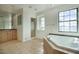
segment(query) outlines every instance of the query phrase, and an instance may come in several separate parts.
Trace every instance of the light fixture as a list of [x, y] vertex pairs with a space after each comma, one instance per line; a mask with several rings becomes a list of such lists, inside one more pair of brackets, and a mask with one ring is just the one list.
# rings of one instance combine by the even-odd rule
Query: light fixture
[[29, 6], [29, 8], [32, 8], [32, 6]]
[[35, 8], [34, 10], [37, 11], [39, 9]]

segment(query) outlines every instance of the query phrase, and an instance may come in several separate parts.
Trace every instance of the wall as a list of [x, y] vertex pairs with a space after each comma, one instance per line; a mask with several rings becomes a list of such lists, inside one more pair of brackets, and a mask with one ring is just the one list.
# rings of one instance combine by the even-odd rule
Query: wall
[[[14, 21], [13, 28], [17, 29], [17, 32], [18, 40], [23, 42], [29, 40], [31, 40], [31, 17], [34, 17], [34, 19], [36, 15], [35, 14], [34, 10], [26, 8], [21, 8], [23, 9], [18, 10], [16, 14], [13, 16], [13, 21], [14, 19], [13, 23]], [[17, 22], [17, 16], [21, 14], [22, 16], [22, 25], [18, 25]]]
[[[17, 10], [15, 14], [13, 16], [13, 24], [12, 28], [17, 29], [17, 40], [22, 41], [23, 41], [23, 23], [20, 25], [18, 25], [18, 17], [19, 15], [23, 15], [23, 9], [18, 9], [20, 10]], [[23, 20], [23, 19], [22, 18], [22, 20]]]
[[[37, 30], [37, 37], [43, 37], [43, 36], [46, 36], [47, 34], [49, 34], [49, 33], [59, 33], [59, 34], [76, 35], [78, 36], [79, 35], [79, 29], [78, 29], [78, 32], [77, 33], [66, 33], [66, 32], [58, 32], [58, 12], [60, 12], [60, 11], [64, 11], [64, 10], [73, 9], [73, 8], [79, 8], [79, 5], [75, 4], [74, 5], [72, 4], [71, 5], [68, 5], [68, 4], [67, 5], [60, 5], [53, 8], [37, 13], [37, 16], [44, 15], [45, 16], [45, 21], [46, 23], [45, 23], [45, 26], [46, 26], [45, 28], [46, 28], [45, 31], [42, 32], [42, 31], [39, 31]], [[79, 21], [78, 21], [78, 25], [79, 25]], [[44, 34], [42, 34], [43, 32]], [[78, 13], [79, 14], [79, 12]], [[79, 19], [78, 20], [79, 20]], [[79, 28], [79, 27], [78, 28]]]
[[36, 15], [35, 14], [34, 10], [30, 9], [32, 10], [25, 8], [23, 8], [23, 41], [26, 41], [31, 39], [31, 18], [34, 17], [34, 19]]

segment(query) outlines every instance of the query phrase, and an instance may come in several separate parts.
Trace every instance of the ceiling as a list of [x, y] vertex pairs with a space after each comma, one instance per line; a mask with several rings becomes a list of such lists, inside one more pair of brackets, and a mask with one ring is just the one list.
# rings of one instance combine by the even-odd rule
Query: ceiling
[[34, 10], [35, 12], [39, 12], [49, 8], [52, 8], [58, 5], [52, 4], [0, 4], [0, 13], [14, 13], [19, 9], [23, 8], [27, 8], [31, 10]]

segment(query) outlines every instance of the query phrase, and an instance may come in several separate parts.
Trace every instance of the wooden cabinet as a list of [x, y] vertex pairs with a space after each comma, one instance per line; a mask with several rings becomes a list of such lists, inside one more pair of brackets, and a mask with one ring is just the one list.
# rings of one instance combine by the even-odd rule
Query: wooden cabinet
[[7, 38], [8, 40], [12, 40], [12, 31], [10, 29], [7, 33]]
[[17, 38], [17, 30], [15, 29], [0, 29], [0, 43], [1, 43], [11, 40], [16, 40]]
[[17, 35], [16, 31], [12, 31], [12, 39], [15, 40], [17, 39]]
[[0, 32], [2, 32], [1, 36], [2, 34], [2, 39], [1, 40], [2, 42], [7, 41], [7, 30], [3, 31]]

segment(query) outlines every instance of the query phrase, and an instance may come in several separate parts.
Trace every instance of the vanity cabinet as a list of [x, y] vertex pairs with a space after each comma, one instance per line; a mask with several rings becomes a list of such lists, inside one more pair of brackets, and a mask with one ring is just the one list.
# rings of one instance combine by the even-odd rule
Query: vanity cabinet
[[0, 43], [1, 43], [12, 40], [16, 40], [17, 38], [17, 30], [15, 29], [0, 29]]

